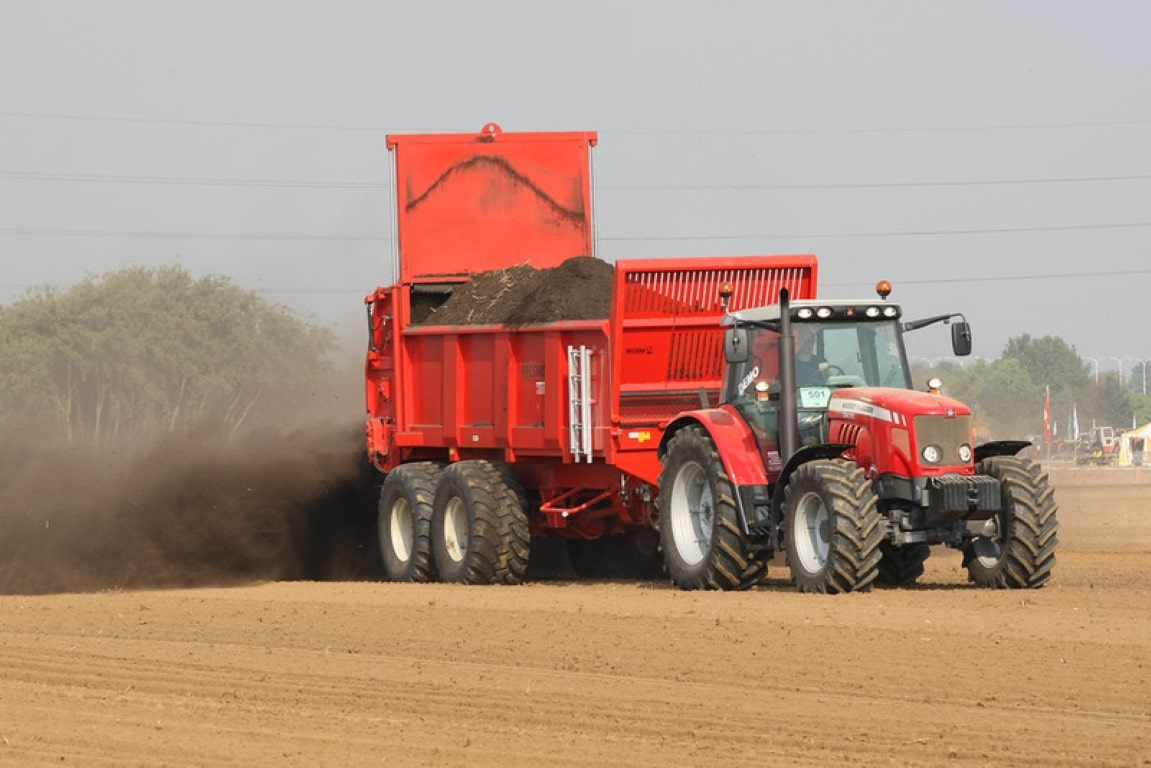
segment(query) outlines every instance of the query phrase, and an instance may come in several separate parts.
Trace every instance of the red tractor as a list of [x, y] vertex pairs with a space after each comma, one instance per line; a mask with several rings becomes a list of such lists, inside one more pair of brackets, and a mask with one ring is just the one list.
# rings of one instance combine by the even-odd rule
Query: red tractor
[[[1043, 586], [1051, 577], [1057, 541], [1057, 507], [1046, 475], [1037, 464], [1015, 455], [1029, 443], [1009, 440], [974, 446], [972, 412], [962, 403], [933, 392], [912, 390], [902, 333], [962, 316], [942, 315], [905, 323], [898, 306], [885, 301], [891, 285], [881, 282], [879, 301], [790, 300], [782, 290], [777, 304], [731, 312], [724, 317], [726, 370], [720, 406], [681, 414], [667, 428], [660, 446], [660, 538], [672, 580], [683, 588], [739, 588], [758, 579], [774, 551], [784, 550], [793, 580], [801, 591], [833, 593], [866, 590], [877, 581], [898, 585], [912, 584], [922, 573], [932, 544], [961, 548], [970, 580], [985, 587], [1028, 588]], [[962, 318], [951, 324], [954, 355], [970, 354], [970, 326]]]

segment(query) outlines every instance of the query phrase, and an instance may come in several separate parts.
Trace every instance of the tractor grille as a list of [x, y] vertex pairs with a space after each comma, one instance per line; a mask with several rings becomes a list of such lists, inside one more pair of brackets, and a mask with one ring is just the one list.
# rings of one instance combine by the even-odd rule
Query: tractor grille
[[958, 416], [950, 417], [930, 415], [921, 415], [914, 418], [916, 442], [919, 449], [932, 444], [940, 447], [943, 455], [940, 464], [951, 466], [967, 464], [959, 458], [958, 447], [963, 444], [972, 445], [972, 416]]

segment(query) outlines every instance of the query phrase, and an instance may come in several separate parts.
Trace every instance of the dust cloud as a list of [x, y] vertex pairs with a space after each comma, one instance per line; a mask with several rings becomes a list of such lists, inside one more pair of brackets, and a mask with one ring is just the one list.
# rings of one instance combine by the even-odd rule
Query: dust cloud
[[110, 449], [66, 450], [29, 439], [4, 439], [0, 447], [0, 594], [23, 594], [220, 585], [266, 580], [378, 578], [379, 562], [375, 524], [375, 502], [379, 479], [364, 458], [362, 425], [355, 421], [346, 425], [258, 431], [234, 437], [211, 430], [163, 435], [137, 444]]

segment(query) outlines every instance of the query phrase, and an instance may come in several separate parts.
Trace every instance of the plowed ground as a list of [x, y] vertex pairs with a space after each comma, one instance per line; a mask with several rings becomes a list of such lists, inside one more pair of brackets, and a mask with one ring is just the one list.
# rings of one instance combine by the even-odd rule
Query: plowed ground
[[1062, 528], [1056, 576], [1047, 588], [1028, 592], [977, 590], [966, 583], [957, 552], [936, 549], [920, 587], [837, 597], [797, 595], [779, 566], [765, 587], [746, 593], [682, 593], [661, 582], [556, 582], [497, 588], [343, 582], [276, 582], [237, 587], [0, 597], [0, 765], [672, 765], [1151, 765], [1151, 485], [1112, 485], [1101, 472], [1096, 479], [1055, 480]]

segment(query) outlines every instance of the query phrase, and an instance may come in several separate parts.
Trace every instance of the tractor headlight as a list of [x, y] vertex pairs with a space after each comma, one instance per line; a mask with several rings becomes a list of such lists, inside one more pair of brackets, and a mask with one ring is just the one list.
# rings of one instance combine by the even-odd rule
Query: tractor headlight
[[961, 444], [958, 449], [958, 455], [960, 460], [964, 463], [969, 463], [972, 459], [972, 447], [968, 444]]
[[921, 451], [921, 455], [924, 461], [929, 464], [938, 464], [942, 458], [942, 451], [940, 447], [936, 445], [926, 445]]

